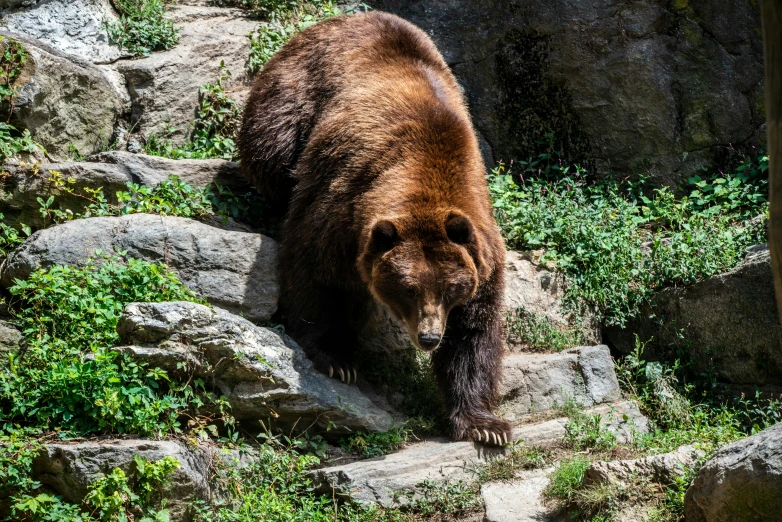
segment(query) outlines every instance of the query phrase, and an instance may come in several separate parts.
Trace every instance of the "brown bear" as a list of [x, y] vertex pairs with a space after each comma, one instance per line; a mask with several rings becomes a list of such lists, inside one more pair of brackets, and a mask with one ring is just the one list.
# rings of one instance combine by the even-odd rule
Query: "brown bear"
[[481, 155], [463, 95], [446, 63], [428, 36], [415, 26], [391, 14], [373, 12], [328, 19], [296, 35], [267, 63], [255, 83], [245, 109], [239, 140], [242, 172], [255, 184], [269, 203], [286, 212], [281, 231], [281, 305], [290, 332], [319, 370], [350, 383], [356, 380], [356, 334], [374, 298], [405, 325], [415, 346], [429, 352], [454, 437], [501, 445], [510, 441], [510, 425], [490, 412], [497, 403], [503, 347], [502, 301], [504, 281], [504, 244], [493, 216]]

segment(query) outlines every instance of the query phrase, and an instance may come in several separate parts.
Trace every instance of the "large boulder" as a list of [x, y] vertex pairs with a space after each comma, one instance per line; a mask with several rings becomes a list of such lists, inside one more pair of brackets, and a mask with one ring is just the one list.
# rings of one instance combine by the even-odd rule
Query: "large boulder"
[[703, 465], [694, 481], [687, 491], [684, 503], [685, 518], [689, 522], [769, 522], [779, 520], [782, 512], [782, 424], [778, 424], [759, 433], [724, 447]]
[[108, 254], [123, 251], [127, 257], [165, 262], [174, 270], [185, 285], [216, 306], [238, 313], [253, 321], [268, 321], [277, 308], [279, 286], [277, 270], [278, 246], [272, 239], [259, 234], [224, 230], [185, 218], [144, 214], [133, 214], [119, 217], [93, 218], [72, 221], [36, 232], [6, 259], [0, 273], [0, 284], [8, 287], [16, 278], [24, 280], [36, 269], [57, 264], [77, 266], [96, 256], [96, 249]]
[[515, 420], [532, 413], [538, 413], [561, 407], [571, 400], [586, 407], [619, 400], [621, 393], [614, 369], [614, 364], [607, 346], [600, 346], [575, 348], [560, 353], [548, 354], [509, 354], [503, 360], [503, 375], [500, 390], [501, 403], [500, 410], [504, 417], [510, 420]]
[[635, 334], [643, 341], [651, 340], [646, 349], [650, 357], [665, 358], [671, 346], [681, 346], [683, 336], [695, 368], [699, 372], [715, 372], [720, 381], [750, 388], [765, 385], [782, 385], [782, 334], [774, 292], [769, 250], [765, 244], [751, 248], [743, 262], [733, 270], [690, 286], [664, 290], [653, 298], [653, 306], [643, 310], [638, 319], [630, 322], [625, 329], [608, 329], [608, 338], [619, 351], [629, 353], [635, 347]]
[[10, 31], [28, 36], [50, 45], [62, 52], [98, 64], [111, 63], [126, 55], [117, 45], [110, 44], [104, 23], [116, 21], [117, 16], [109, 0], [49, 0], [45, 2], [36, 3], [30, 0], [11, 0], [0, 1], [0, 9], [4, 8], [23, 7], [15, 10], [9, 9], [0, 12], [0, 30]]
[[742, 0], [717, 0], [662, 2], [655, 0], [594, 0], [575, 2], [508, 0], [438, 0], [423, 2], [412, 0], [374, 0], [370, 5], [405, 17], [430, 34], [465, 89], [476, 126], [491, 147], [494, 160], [527, 159], [543, 152], [564, 151], [568, 161], [577, 161], [593, 169], [623, 173], [648, 172], [657, 180], [675, 187], [704, 163], [715, 161], [732, 150], [731, 145], [756, 143], [763, 139], [763, 61], [759, 3]]
[[9, 33], [0, 32], [4, 36], [16, 37], [28, 51], [27, 62], [15, 84], [19, 88], [10, 122], [19, 128], [29, 130], [34, 140], [46, 150], [50, 158], [57, 160], [69, 157], [74, 149], [81, 155], [88, 155], [98, 151], [108, 143], [114, 131], [115, 123], [123, 111], [123, 101], [107, 75], [93, 64], [62, 52], [41, 42]]
[[111, 439], [80, 442], [47, 444], [33, 463], [33, 478], [51, 488], [66, 501], [72, 503], [81, 503], [88, 492], [89, 485], [107, 475], [115, 468], [121, 469], [131, 478], [136, 472], [134, 456], [138, 455], [154, 463], [167, 456], [174, 457], [180, 465], [171, 475], [168, 485], [156, 494], [157, 500], [167, 498], [166, 506], [173, 521], [191, 520], [189, 505], [195, 500], [210, 500], [214, 493], [210, 481], [215, 459], [222, 458], [217, 451], [208, 447], [194, 448], [181, 442], [170, 440], [159, 441], [142, 439]]
[[59, 172], [64, 180], [70, 178], [75, 182], [68, 188], [80, 195], [86, 187], [92, 189], [101, 187], [107, 200], [116, 204], [116, 192], [126, 190], [130, 182], [154, 188], [171, 174], [196, 187], [203, 187], [216, 181], [222, 185], [229, 188], [236, 194], [242, 194], [251, 189], [240, 174], [237, 163], [218, 159], [202, 160], [173, 160], [155, 156], [139, 155], [118, 151], [100, 153], [90, 157], [87, 161], [70, 161], [59, 163], [43, 163], [39, 165], [19, 164], [8, 164], [3, 169], [9, 174], [0, 179], [0, 211], [4, 216], [4, 223], [13, 226], [24, 224], [36, 229], [48, 224], [40, 213], [37, 198], [47, 199], [51, 195], [55, 196], [54, 208], [80, 213], [90, 202], [83, 198], [65, 193], [55, 188], [48, 180], [52, 172]]
[[[173, 48], [142, 59], [117, 62], [117, 70], [124, 76], [131, 99], [131, 123], [135, 132], [139, 132], [146, 136], [165, 134], [176, 142], [183, 141], [197, 112], [199, 90], [204, 84], [218, 80], [220, 64], [224, 63], [232, 75], [232, 81], [228, 91], [231, 96], [241, 103], [249, 90], [245, 68], [250, 46], [248, 36], [257, 26], [257, 22], [246, 18], [241, 10], [199, 6], [173, 4], [168, 7], [168, 16], [181, 30], [179, 43]], [[168, 129], [173, 129], [173, 134], [167, 134]]]
[[385, 431], [394, 423], [391, 415], [376, 405], [355, 386], [348, 385], [316, 371], [302, 349], [288, 337], [274, 329], [259, 327], [242, 318], [198, 304], [186, 302], [129, 304], [117, 326], [121, 341], [128, 345], [118, 350], [171, 372], [177, 372], [180, 363], [185, 363], [193, 378], [200, 378], [219, 390], [231, 405], [231, 414], [250, 429], [260, 429], [259, 420], [288, 432], [298, 427], [301, 431], [308, 427], [333, 437], [359, 431]]

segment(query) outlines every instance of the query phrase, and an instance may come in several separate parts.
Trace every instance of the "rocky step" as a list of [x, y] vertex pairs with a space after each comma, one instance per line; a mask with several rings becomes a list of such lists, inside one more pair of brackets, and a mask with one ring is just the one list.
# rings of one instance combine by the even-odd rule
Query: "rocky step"
[[[373, 503], [388, 507], [407, 503], [409, 493], [415, 496], [423, 483], [445, 483], [470, 482], [475, 479], [474, 470], [491, 459], [501, 456], [510, 450], [506, 447], [502, 448], [490, 447], [471, 442], [454, 442], [440, 438], [412, 444], [397, 452], [382, 457], [358, 461], [338, 466], [322, 468], [313, 472], [313, 480], [321, 490], [330, 490], [346, 496], [355, 501]], [[648, 430], [647, 422], [633, 402], [621, 402], [588, 410], [592, 414], [600, 414], [605, 427], [615, 433], [619, 441], [626, 441], [632, 432], [640, 433]], [[540, 423], [523, 425], [514, 429], [513, 438], [530, 445], [538, 445], [564, 437], [567, 418], [558, 418]]]
[[[487, 483], [482, 486], [480, 492], [485, 504], [485, 522], [564, 522], [572, 519], [565, 513], [559, 513], [550, 505], [546, 505], [543, 494], [550, 482], [550, 475], [555, 470], [553, 468], [522, 471], [511, 481]], [[629, 481], [639, 481], [652, 482], [666, 485], [672, 483], [675, 477], [684, 475], [686, 467], [692, 467], [705, 453], [691, 446], [683, 446], [671, 452], [632, 460], [608, 461], [600, 461], [592, 463], [585, 473], [584, 486], [591, 486], [610, 483], [619, 486]], [[623, 506], [614, 520], [640, 520], [646, 518], [632, 515], [634, 506]]]
[[55, 196], [54, 208], [80, 213], [90, 203], [83, 198], [65, 193], [56, 189], [49, 181], [52, 172], [57, 172], [65, 179], [73, 179], [68, 187], [79, 195], [86, 189], [102, 188], [104, 195], [109, 202], [116, 203], [116, 192], [126, 190], [129, 182], [154, 188], [170, 176], [175, 176], [195, 187], [203, 187], [216, 182], [240, 195], [251, 190], [240, 173], [238, 163], [219, 159], [197, 160], [175, 160], [154, 156], [117, 151], [94, 154], [85, 161], [71, 161], [56, 163], [43, 163], [39, 165], [11, 164], [3, 166], [8, 175], [0, 179], [0, 211], [4, 216], [4, 223], [11, 226], [28, 225], [34, 229], [43, 228], [46, 223], [40, 213], [37, 198], [47, 199], [51, 195]]

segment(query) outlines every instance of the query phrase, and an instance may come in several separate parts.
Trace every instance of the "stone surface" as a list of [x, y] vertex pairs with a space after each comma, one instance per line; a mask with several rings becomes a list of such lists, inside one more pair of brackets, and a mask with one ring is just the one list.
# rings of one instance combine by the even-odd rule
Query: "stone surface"
[[150, 461], [157, 461], [167, 456], [176, 458], [181, 466], [173, 472], [167, 489], [157, 493], [168, 498], [166, 505], [173, 521], [191, 520], [188, 516], [189, 504], [197, 499], [209, 500], [212, 496], [209, 480], [214, 459], [218, 457], [206, 447], [194, 449], [182, 443], [170, 440], [162, 441], [139, 439], [118, 439], [120, 440], [91, 441], [72, 443], [47, 444], [43, 452], [33, 461], [33, 478], [50, 487], [67, 502], [80, 503], [87, 493], [89, 484], [103, 477], [118, 467], [131, 476], [135, 471], [134, 455], [139, 455]]
[[564, 275], [541, 263], [539, 259], [541, 252], [518, 252], [509, 249], [506, 253], [505, 276], [506, 280], [504, 304], [509, 311], [519, 307], [537, 314], [544, 315], [555, 322], [567, 323], [567, 318], [563, 308], [562, 299], [564, 295], [565, 284]]
[[152, 187], [163, 181], [171, 174], [194, 186], [203, 187], [215, 181], [230, 189], [236, 194], [242, 194], [250, 190], [239, 172], [238, 163], [218, 159], [202, 160], [173, 160], [154, 156], [138, 155], [125, 152], [114, 151], [97, 154], [82, 162], [70, 161], [59, 163], [44, 163], [34, 168], [27, 164], [9, 164], [3, 169], [10, 174], [0, 180], [0, 211], [4, 216], [4, 222], [12, 226], [25, 224], [35, 229], [44, 227], [44, 219], [40, 213], [37, 198], [47, 199], [50, 194], [55, 196], [54, 208], [62, 210], [71, 209], [75, 214], [80, 212], [90, 203], [82, 198], [63, 193], [54, 189], [47, 181], [50, 171], [60, 172], [63, 178], [72, 178], [76, 181], [70, 188], [80, 194], [84, 189], [101, 187], [109, 203], [116, 203], [115, 192], [125, 190], [129, 182]]
[[630, 174], [648, 170], [653, 178], [675, 187], [702, 164], [718, 160], [738, 144], [749, 145], [763, 140], [763, 61], [758, 1], [724, 0], [660, 2], [655, 0], [594, 0], [575, 2], [504, 0], [374, 0], [371, 6], [398, 14], [424, 29], [433, 39], [465, 89], [476, 127], [491, 147], [494, 160], [526, 159], [551, 150], [564, 150], [567, 161], [576, 161], [592, 170]]
[[778, 424], [759, 433], [728, 445], [719, 450], [700, 470], [697, 477], [687, 491], [684, 503], [685, 518], [689, 522], [754, 522], [779, 520], [782, 509], [782, 424]]
[[[323, 489], [336, 489], [356, 501], [376, 503], [388, 506], [406, 502], [405, 492], [416, 492], [418, 485], [424, 481], [429, 480], [439, 483], [447, 482], [470, 481], [476, 477], [470, 470], [492, 458], [504, 454], [508, 448], [487, 447], [473, 442], [451, 442], [445, 439], [433, 439], [411, 445], [397, 452], [378, 458], [363, 460], [339, 466], [324, 468], [313, 472], [314, 481]], [[632, 424], [635, 431], [644, 431], [645, 421], [633, 403], [619, 403], [610, 407], [604, 406], [589, 411], [602, 415], [606, 425], [621, 438], [624, 431], [629, 431], [628, 425]], [[538, 445], [554, 441], [565, 435], [566, 417], [535, 424], [522, 425], [513, 430], [513, 440], [523, 440], [526, 445]]]
[[718, 380], [737, 385], [782, 385], [782, 328], [779, 321], [774, 293], [769, 251], [765, 244], [751, 248], [742, 264], [733, 270], [687, 287], [666, 290], [653, 297], [654, 306], [642, 311], [639, 320], [631, 321], [624, 330], [608, 329], [608, 338], [618, 350], [628, 353], [634, 349], [636, 332], [642, 341], [652, 339], [645, 350], [650, 357], [665, 358], [669, 346], [678, 346], [681, 342], [678, 336], [681, 329], [696, 372], [716, 372]]
[[548, 476], [555, 469], [546, 469], [523, 471], [511, 482], [490, 483], [482, 485], [480, 493], [485, 503], [486, 512], [484, 522], [556, 522], [569, 520], [567, 516], [559, 516], [544, 505], [543, 493], [550, 481]]
[[0, 363], [5, 361], [7, 355], [15, 353], [24, 344], [24, 338], [21, 332], [8, 321], [0, 319]]
[[[26, 8], [15, 10], [7, 10], [0, 12], [0, 31], [9, 31], [37, 39], [67, 54], [98, 64], [110, 63], [126, 55], [118, 46], [110, 44], [104, 23], [119, 19], [109, 0], [49, 0]], [[0, 8], [16, 6], [7, 6], [0, 2]], [[24, 2], [17, 2], [17, 6], [24, 5]]]
[[555, 354], [508, 354], [503, 361], [503, 379], [500, 388], [501, 403], [500, 412], [511, 421], [527, 414], [541, 412], [563, 405], [569, 400], [573, 400], [585, 407], [618, 400], [621, 395], [614, 370], [614, 365], [607, 346], [602, 346], [576, 348]]
[[143, 214], [132, 214], [119, 217], [93, 218], [71, 221], [36, 232], [5, 260], [0, 275], [0, 283], [7, 287], [12, 284], [15, 278], [26, 279], [35, 269], [56, 264], [79, 265], [95, 255], [97, 248], [108, 254], [123, 250], [128, 257], [165, 262], [176, 272], [184, 284], [214, 305], [236, 313], [254, 321], [267, 321], [276, 310], [279, 293], [277, 269], [278, 247], [274, 241], [260, 234], [222, 230], [185, 218]]
[[245, 18], [241, 10], [210, 7], [171, 4], [168, 9], [168, 17], [181, 28], [179, 44], [167, 51], [154, 53], [150, 56], [142, 59], [117, 62], [117, 70], [124, 76], [131, 99], [131, 124], [135, 132], [139, 132], [147, 137], [153, 134], [162, 134], [171, 126], [174, 130], [171, 139], [178, 143], [184, 139], [189, 125], [195, 118], [198, 105], [198, 93], [202, 85], [216, 81], [219, 75], [219, 67], [222, 61], [232, 74], [232, 81], [227, 90], [232, 97], [241, 103], [248, 90], [245, 63], [249, 54], [249, 33], [256, 28], [258, 22]]
[[584, 474], [584, 486], [609, 483], [617, 484], [634, 479], [639, 479], [667, 485], [673, 483], [676, 477], [684, 476], [685, 468], [692, 468], [697, 465], [698, 460], [704, 456], [705, 452], [692, 446], [683, 446], [673, 451], [668, 453], [630, 460], [593, 462]]
[[[28, 52], [27, 62], [16, 84], [19, 88], [10, 122], [18, 128], [29, 130], [33, 139], [45, 149], [51, 159], [61, 160], [71, 156], [73, 147], [82, 155], [88, 155], [98, 151], [112, 136], [115, 124], [123, 109], [122, 99], [106, 75], [98, 67], [80, 59], [63, 53], [43, 43], [19, 36]], [[12, 33], [1, 33], [6, 36]]]
[[176, 302], [172, 303], [135, 303], [127, 306], [117, 328], [122, 342], [128, 345], [118, 350], [175, 373], [179, 362], [185, 363], [194, 378], [200, 378], [219, 390], [231, 404], [231, 414], [251, 430], [259, 428], [259, 419], [288, 433], [298, 425], [301, 431], [311, 425], [311, 432], [319, 431], [330, 437], [361, 431], [385, 431], [393, 424], [392, 417], [373, 403], [355, 386], [350, 386], [316, 371], [300, 347], [288, 337], [275, 330], [256, 326], [242, 318], [195, 303]]

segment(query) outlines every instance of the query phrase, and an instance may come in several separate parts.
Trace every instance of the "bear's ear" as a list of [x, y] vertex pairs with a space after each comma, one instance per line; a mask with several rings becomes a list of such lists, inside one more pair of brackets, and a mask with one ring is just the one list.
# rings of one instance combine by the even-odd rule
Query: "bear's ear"
[[371, 250], [377, 253], [383, 253], [389, 251], [396, 245], [399, 240], [398, 232], [395, 226], [391, 221], [385, 220], [380, 220], [373, 225], [371, 232], [369, 245]]
[[473, 226], [469, 218], [461, 214], [451, 213], [446, 220], [445, 225], [447, 235], [450, 241], [461, 245], [465, 245], [473, 242], [475, 233]]

